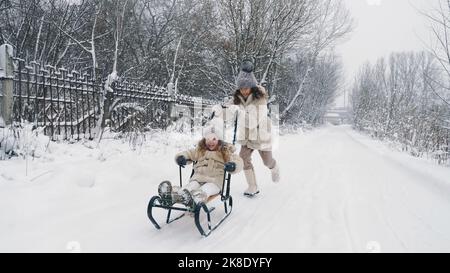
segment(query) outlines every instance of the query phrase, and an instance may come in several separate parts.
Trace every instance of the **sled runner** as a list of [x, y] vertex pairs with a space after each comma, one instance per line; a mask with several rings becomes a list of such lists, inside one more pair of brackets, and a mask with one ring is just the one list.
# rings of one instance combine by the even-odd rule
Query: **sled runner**
[[[217, 227], [221, 225], [232, 212], [233, 200], [230, 192], [231, 174], [224, 169], [223, 183], [222, 188], [220, 193], [209, 197], [206, 201], [195, 204], [191, 207], [184, 206], [177, 203], [173, 204], [167, 203], [160, 195], [153, 196], [150, 200], [147, 209], [147, 213], [148, 217], [156, 229], [161, 229], [161, 225], [155, 220], [153, 212], [155, 208], [160, 209], [167, 210], [167, 214], [165, 224], [169, 224], [184, 217], [187, 214], [193, 214], [196, 227], [202, 236], [206, 237], [210, 235]], [[211, 205], [216, 200], [220, 199], [219, 206], [223, 205], [223, 216], [215, 223], [212, 222], [212, 212], [217, 213], [219, 209]], [[237, 116], [234, 122], [234, 128], [233, 145], [235, 144], [236, 138]], [[180, 188], [183, 186], [182, 171], [182, 166], [179, 166]], [[172, 212], [179, 211], [183, 214], [173, 217]], [[194, 173], [194, 169], [195, 161], [191, 175], [191, 178]], [[211, 120], [214, 116], [214, 113], [211, 118]]]

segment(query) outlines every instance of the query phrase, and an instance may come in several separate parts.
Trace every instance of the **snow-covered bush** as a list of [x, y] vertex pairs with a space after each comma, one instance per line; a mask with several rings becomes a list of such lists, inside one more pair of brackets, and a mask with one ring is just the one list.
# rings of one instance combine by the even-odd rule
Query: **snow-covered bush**
[[4, 128], [0, 128], [0, 159], [6, 159], [15, 156], [19, 156], [25, 158], [26, 156], [41, 157], [46, 151], [50, 141], [49, 137], [43, 134], [44, 127], [35, 127], [32, 123], [24, 122], [24, 123], [12, 125]]
[[309, 131], [313, 129], [313, 126], [310, 124], [304, 121], [302, 123], [286, 124], [281, 125], [280, 128], [280, 133], [281, 135], [290, 134], [295, 134], [302, 133], [306, 131]]
[[0, 128], [0, 160], [4, 160], [4, 159], [13, 155], [14, 155], [14, 152], [15, 140], [13, 131], [9, 128]]
[[149, 131], [148, 124], [146, 117], [146, 107], [138, 103], [129, 103], [125, 102], [121, 103], [117, 101], [111, 106], [111, 121], [110, 119], [111, 128], [113, 131], [118, 133], [118, 137], [123, 138], [127, 140], [132, 150], [136, 150], [138, 148], [142, 146], [145, 141], [145, 132]]
[[417, 157], [426, 156], [432, 157], [440, 164], [445, 164], [449, 156], [447, 151], [450, 140], [450, 128], [447, 120], [450, 115], [450, 108], [443, 98], [446, 93], [445, 88], [438, 81], [445, 81], [444, 75], [439, 72], [438, 64], [433, 56], [425, 52], [400, 52], [391, 54], [389, 58], [382, 57], [374, 64], [367, 64], [363, 66], [357, 76], [352, 89], [352, 111], [354, 128], [365, 131], [371, 136], [391, 143], [393, 147]]

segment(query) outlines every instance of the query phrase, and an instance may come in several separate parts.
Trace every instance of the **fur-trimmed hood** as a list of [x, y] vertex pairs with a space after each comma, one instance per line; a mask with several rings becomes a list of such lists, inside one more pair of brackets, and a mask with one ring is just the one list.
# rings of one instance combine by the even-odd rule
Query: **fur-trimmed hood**
[[259, 85], [253, 88], [252, 87], [252, 91], [250, 95], [249, 95], [246, 100], [241, 94], [239, 89], [235, 91], [234, 95], [233, 96], [233, 104], [238, 105], [248, 105], [252, 103], [258, 101], [259, 103], [257, 104], [267, 104], [268, 96], [266, 89], [262, 86]]
[[[229, 161], [231, 157], [231, 156], [235, 151], [236, 150], [234, 146], [234, 145], [227, 143], [223, 141], [219, 141], [219, 149], [216, 151], [218, 156], [217, 160], [219, 161], [221, 160], [225, 163]], [[197, 152], [198, 152], [200, 156], [202, 156], [208, 151], [205, 138], [201, 139], [203, 140], [200, 140], [197, 146]], [[222, 158], [219, 157], [219, 152], [220, 154]]]

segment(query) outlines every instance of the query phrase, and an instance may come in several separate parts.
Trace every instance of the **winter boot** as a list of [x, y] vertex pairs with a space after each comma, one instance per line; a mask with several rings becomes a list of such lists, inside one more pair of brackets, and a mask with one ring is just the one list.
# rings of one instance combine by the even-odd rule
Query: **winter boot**
[[173, 204], [172, 197], [172, 186], [170, 181], [164, 181], [160, 183], [158, 187], [158, 193], [162, 200], [162, 203], [165, 205], [169, 205], [169, 206]]
[[244, 172], [248, 186], [247, 190], [244, 193], [245, 196], [250, 197], [254, 197], [257, 193], [258, 195], [259, 191], [256, 182], [256, 178], [255, 174], [254, 169], [247, 169], [249, 170], [244, 170]]
[[171, 198], [172, 196], [172, 202], [175, 203], [181, 203], [183, 202], [183, 198], [180, 193], [181, 192], [181, 188], [177, 186], [173, 186], [172, 189], [172, 193]]
[[271, 170], [270, 168], [271, 172], [272, 180], [274, 183], [278, 183], [280, 180], [280, 171], [278, 166], [278, 162]]
[[192, 195], [187, 189], [184, 189], [180, 191], [180, 195], [181, 203], [187, 207], [189, 208], [193, 208], [194, 206], [194, 199]]

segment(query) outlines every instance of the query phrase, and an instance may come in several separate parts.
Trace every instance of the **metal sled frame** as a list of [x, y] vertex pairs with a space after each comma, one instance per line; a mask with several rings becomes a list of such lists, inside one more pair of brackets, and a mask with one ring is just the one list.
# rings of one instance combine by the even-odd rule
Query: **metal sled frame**
[[[188, 213], [194, 213], [195, 224], [201, 235], [205, 237], [209, 236], [219, 225], [223, 223], [226, 218], [231, 214], [233, 203], [232, 197], [230, 194], [230, 190], [231, 174], [225, 171], [224, 174], [224, 181], [222, 190], [220, 194], [210, 197], [207, 202], [196, 204], [193, 208], [181, 207], [177, 207], [168, 204], [164, 204], [164, 200], [159, 196], [154, 196], [150, 199], [147, 210], [148, 217], [153, 224], [157, 229], [161, 229], [161, 225], [153, 218], [153, 208], [159, 208], [167, 210], [166, 224], [169, 224], [184, 217]], [[208, 206], [209, 201], [217, 198], [219, 195], [224, 208], [224, 215], [217, 223], [213, 224], [211, 221], [211, 213], [217, 208]], [[207, 227], [202, 226], [200, 219], [204, 212], [207, 220]], [[174, 218], [171, 218], [172, 211], [183, 211], [184, 213]], [[182, 182], [180, 178], [180, 188], [182, 186]], [[180, 167], [180, 176], [181, 178], [181, 165]]]
[[[157, 229], [161, 229], [161, 227], [154, 218], [152, 213], [154, 208], [159, 208], [167, 210], [166, 224], [169, 224], [184, 217], [188, 213], [194, 213], [195, 224], [201, 235], [205, 237], [209, 236], [216, 228], [224, 222], [224, 220], [232, 213], [233, 200], [230, 192], [231, 174], [224, 170], [223, 185], [220, 194], [211, 197], [205, 202], [196, 204], [193, 208], [181, 207], [177, 207], [165, 203], [160, 196], [153, 196], [150, 200], [147, 209], [147, 213], [148, 217], [155, 227]], [[219, 196], [224, 207], [224, 215], [218, 222], [213, 225], [211, 221], [211, 212], [215, 210], [215, 207], [208, 207], [208, 203]], [[206, 230], [200, 223], [200, 218], [204, 212], [206, 214], [207, 224]], [[173, 210], [178, 211], [183, 211], [184, 213], [172, 219], [171, 218], [171, 213]], [[237, 115], [234, 122], [234, 127], [233, 146], [236, 140]], [[180, 188], [182, 187], [182, 166], [179, 166]], [[194, 175], [194, 167], [190, 176]], [[213, 115], [211, 119], [215, 116]]]

